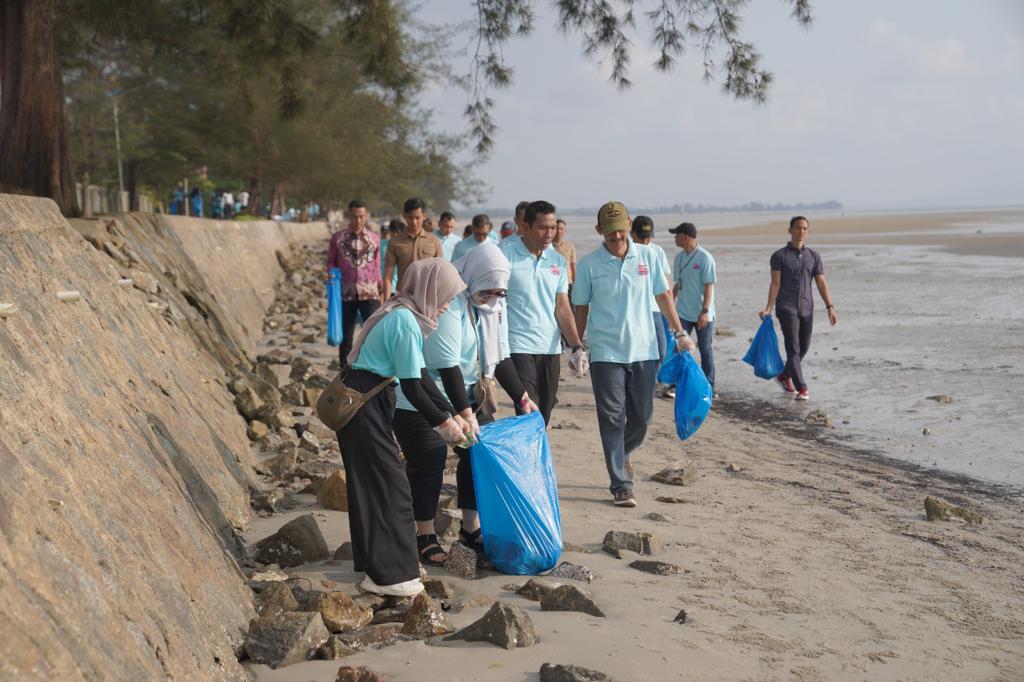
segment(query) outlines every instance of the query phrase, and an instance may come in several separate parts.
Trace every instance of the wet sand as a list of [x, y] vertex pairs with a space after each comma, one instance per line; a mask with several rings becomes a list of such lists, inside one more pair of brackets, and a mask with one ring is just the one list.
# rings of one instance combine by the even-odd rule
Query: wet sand
[[[608, 617], [542, 612], [537, 605], [503, 589], [527, 579], [488, 572], [475, 582], [448, 576], [460, 600], [471, 604], [450, 619], [457, 628], [475, 621], [497, 598], [523, 607], [537, 626], [542, 642], [530, 648], [508, 651], [486, 644], [409, 642], [335, 661], [313, 661], [274, 671], [253, 665], [258, 681], [331, 681], [340, 665], [367, 665], [397, 680], [536, 680], [542, 662], [571, 663], [605, 671], [618, 680], [882, 679], [1011, 680], [1024, 676], [1024, 499], [971, 481], [898, 466], [831, 439], [829, 431], [803, 425], [799, 415], [768, 417], [771, 406], [745, 401], [720, 401], [696, 436], [682, 444], [673, 431], [670, 402], [658, 398], [646, 444], [634, 455], [639, 508], [619, 509], [610, 504], [589, 380], [564, 379], [550, 437], [558, 474], [564, 537], [595, 553], [566, 553], [561, 559], [588, 566], [598, 577], [587, 587]], [[680, 565], [683, 574], [661, 577], [639, 572], [598, 550], [606, 530], [651, 531], [665, 548], [652, 558]], [[983, 526], [925, 521], [922, 504], [929, 493], [985, 514]], [[293, 571], [317, 584], [335, 580], [354, 593], [352, 563], [340, 560]], [[688, 488], [663, 485], [646, 480], [662, 467], [693, 459], [701, 477]], [[348, 538], [346, 513], [317, 511], [331, 548]], [[259, 521], [247, 536], [255, 541], [305, 509]], [[683, 504], [658, 503], [656, 496], [681, 496]], [[685, 625], [672, 622], [681, 608], [688, 612]], [[649, 520], [651, 511], [670, 516], [672, 521]], [[730, 462], [742, 468], [737, 474], [725, 471]]]

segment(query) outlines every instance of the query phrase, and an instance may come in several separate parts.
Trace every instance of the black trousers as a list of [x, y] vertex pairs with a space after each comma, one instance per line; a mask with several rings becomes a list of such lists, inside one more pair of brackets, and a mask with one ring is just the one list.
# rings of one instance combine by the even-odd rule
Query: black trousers
[[793, 380], [794, 386], [799, 392], [808, 386], [803, 379], [801, 362], [809, 349], [812, 331], [813, 315], [801, 316], [791, 313], [776, 311], [784, 337], [784, 344], [787, 356], [785, 367], [785, 374]]
[[339, 348], [340, 363], [342, 367], [348, 366], [347, 357], [353, 346], [357, 312], [363, 321], [369, 318], [381, 305], [378, 299], [369, 300], [345, 300], [342, 304], [342, 322], [343, 340]]
[[[448, 446], [418, 411], [396, 409], [393, 423], [394, 434], [406, 458], [406, 475], [412, 495], [413, 513], [416, 521], [430, 521], [435, 520], [447, 454]], [[459, 459], [456, 474], [456, 481], [458, 489], [458, 505], [460, 509], [476, 510], [477, 506], [469, 450], [461, 448], [453, 448]], [[491, 415], [478, 415], [478, 422], [482, 425], [494, 421]]]
[[[550, 417], [554, 407], [557, 403], [557, 390], [560, 373], [561, 359], [561, 354], [512, 354], [511, 358], [520, 379], [530, 398], [537, 404], [546, 424], [550, 422]], [[520, 408], [516, 404], [516, 414], [522, 414]]]
[[[391, 424], [395, 408], [395, 389], [390, 385], [371, 399], [337, 434], [345, 468], [349, 509], [348, 513], [355, 569], [366, 573], [377, 585], [390, 585], [419, 578], [419, 565], [410, 489], [391, 430]], [[366, 392], [385, 378], [363, 370], [352, 370], [345, 380], [345, 385]]]

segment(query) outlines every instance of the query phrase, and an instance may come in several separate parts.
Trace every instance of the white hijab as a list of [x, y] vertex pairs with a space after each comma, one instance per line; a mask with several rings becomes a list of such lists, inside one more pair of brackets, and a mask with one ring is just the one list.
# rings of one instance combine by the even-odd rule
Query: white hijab
[[506, 298], [492, 298], [488, 304], [480, 305], [475, 302], [472, 295], [480, 291], [498, 289], [507, 290], [511, 274], [511, 267], [509, 261], [497, 246], [489, 241], [478, 246], [453, 263], [463, 280], [467, 285], [467, 289], [462, 295], [466, 297], [467, 311], [474, 312], [477, 324], [481, 370], [484, 377], [492, 377], [496, 366], [507, 353], [506, 341], [500, 333], [500, 321], [505, 312]]

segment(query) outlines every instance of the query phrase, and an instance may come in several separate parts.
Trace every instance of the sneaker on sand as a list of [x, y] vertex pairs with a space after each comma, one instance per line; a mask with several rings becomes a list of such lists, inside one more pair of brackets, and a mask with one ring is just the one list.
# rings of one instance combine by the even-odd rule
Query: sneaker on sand
[[796, 390], [791, 378], [784, 374], [780, 374], [775, 378], [775, 382], [788, 394], [795, 394]]
[[675, 386], [669, 386], [665, 388], [662, 394], [662, 398], [669, 399], [675, 399], [676, 395], [676, 390]]
[[395, 584], [382, 586], [377, 584], [367, 575], [359, 586], [363, 591], [386, 596], [409, 597], [415, 596], [424, 590], [424, 586], [419, 578]]
[[808, 401], [809, 399], [809, 390], [806, 388], [799, 390], [795, 397], [795, 400]]
[[613, 496], [615, 506], [624, 507], [636, 507], [637, 503], [632, 491], [631, 490], [623, 489], [614, 493]]

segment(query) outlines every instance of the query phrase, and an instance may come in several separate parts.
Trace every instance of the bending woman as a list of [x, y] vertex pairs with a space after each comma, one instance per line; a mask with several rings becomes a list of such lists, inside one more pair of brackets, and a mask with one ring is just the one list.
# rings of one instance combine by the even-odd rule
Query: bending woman
[[[367, 573], [360, 586], [365, 591], [386, 595], [411, 596], [421, 591], [410, 489], [391, 430], [395, 404], [395, 390], [392, 384], [368, 401], [348, 424], [337, 432], [346, 474], [350, 529], [355, 569]], [[422, 351], [424, 340], [436, 329], [438, 317], [465, 287], [453, 265], [441, 259], [429, 258], [410, 264], [400, 292], [366, 320], [348, 358], [351, 368], [344, 381], [348, 387], [365, 392], [389, 378], [398, 377], [404, 394], [430, 428], [434, 428], [445, 440], [461, 441], [469, 431], [469, 424], [450, 415], [455, 412], [426, 374]]]
[[[438, 329], [424, 342], [424, 357], [431, 376], [444, 391], [460, 417], [470, 424], [474, 437], [479, 430], [479, 423], [493, 422], [493, 414], [474, 400], [473, 385], [480, 381], [493, 385], [494, 378], [526, 413], [537, 409], [529, 399], [510, 358], [505, 300], [510, 274], [509, 262], [497, 246], [485, 242], [454, 263], [469, 288], [453, 299], [450, 307], [438, 320]], [[420, 561], [427, 565], [441, 565], [447, 556], [437, 540], [434, 523], [447, 453], [447, 444], [431, 430], [429, 419], [404, 395], [399, 395], [393, 426], [396, 437], [406, 458], [406, 473], [412, 494]], [[483, 551], [469, 451], [455, 446], [459, 461], [457, 471], [458, 503], [463, 512], [459, 540], [479, 553]]]

